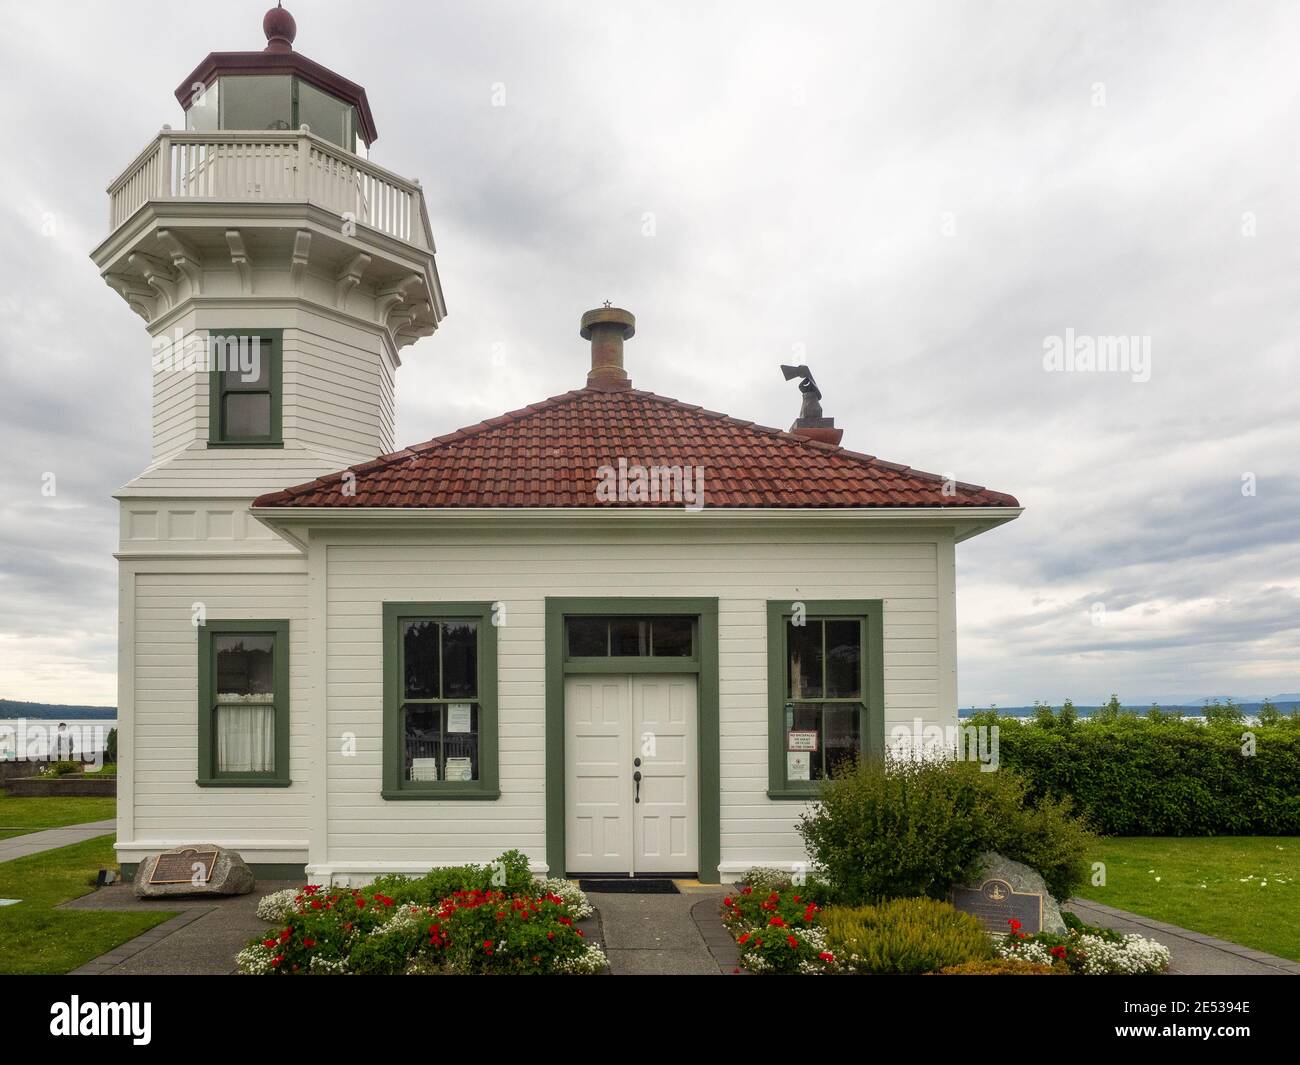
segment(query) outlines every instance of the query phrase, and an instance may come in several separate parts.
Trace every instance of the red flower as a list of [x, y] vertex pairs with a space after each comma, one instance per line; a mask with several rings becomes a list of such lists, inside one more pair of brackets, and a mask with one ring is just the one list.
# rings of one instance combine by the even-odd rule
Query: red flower
[[308, 949], [312, 948], [316, 945], [316, 941], [312, 938], [308, 937], [303, 940], [303, 946]]
[[277, 941], [274, 939], [268, 939], [263, 941], [263, 946], [267, 948], [273, 948], [277, 945]]
[[1064, 959], [1067, 954], [1067, 950], [1065, 946], [1061, 945], [1053, 946], [1050, 951], [1051, 955], [1057, 958]]
[[832, 952], [823, 951], [818, 954], [819, 959], [825, 962], [834, 962], [834, 956]]
[[778, 915], [774, 915], [768, 922], [769, 926], [782, 927], [786, 927], [786, 922]]
[[748, 942], [751, 937], [750, 933], [746, 932], [741, 935], [738, 940], [739, 944], [744, 944]]
[[1021, 922], [1014, 918], [1012, 918], [1007, 920], [1013, 932], [1018, 931], [1022, 927]]
[[787, 936], [787, 942], [791, 948], [796, 948], [798, 945], [798, 938], [792, 934]]
[[272, 967], [279, 967], [284, 959], [284, 955], [279, 955], [271, 960]]
[[733, 906], [733, 900], [730, 896], [724, 897], [724, 906], [729, 907]]
[[555, 937], [555, 933], [552, 931], [548, 931], [547, 936], [548, 940], [553, 940]]
[[311, 903], [311, 908], [315, 910], [320, 910], [323, 905], [320, 900], [314, 899]]
[[750, 895], [752, 892], [752, 888], [747, 886], [742, 888], [742, 895]]

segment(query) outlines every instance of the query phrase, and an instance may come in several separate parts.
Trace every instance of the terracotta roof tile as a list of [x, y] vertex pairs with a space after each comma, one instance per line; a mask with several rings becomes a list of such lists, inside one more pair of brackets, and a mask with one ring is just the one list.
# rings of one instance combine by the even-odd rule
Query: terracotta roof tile
[[682, 507], [682, 499], [604, 502], [597, 497], [598, 469], [625, 460], [629, 466], [704, 468], [704, 507], [825, 508], [886, 507], [1017, 507], [1015, 498], [958, 481], [953, 494], [945, 495], [943, 477], [721, 414], [644, 391], [583, 389], [557, 396], [352, 467], [355, 494], [344, 494], [344, 471], [258, 498], [255, 507], [393, 508], [566, 507]]

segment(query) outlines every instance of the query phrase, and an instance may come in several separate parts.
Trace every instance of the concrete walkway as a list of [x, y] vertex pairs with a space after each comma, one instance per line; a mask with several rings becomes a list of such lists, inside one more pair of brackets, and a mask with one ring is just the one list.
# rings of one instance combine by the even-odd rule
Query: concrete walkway
[[96, 837], [115, 832], [116, 824], [115, 820], [103, 820], [32, 832], [0, 841], [0, 862], [6, 861], [82, 842]]
[[598, 913], [602, 943], [613, 975], [719, 975], [719, 966], [692, 914], [692, 908], [700, 903], [714, 910], [718, 908], [723, 890], [711, 887], [687, 888], [682, 894], [656, 894], [590, 893], [588, 897]]
[[1170, 951], [1169, 974], [1174, 975], [1300, 975], [1300, 963], [1146, 917], [1080, 898], [1072, 898], [1063, 908], [1072, 912], [1084, 922], [1124, 933], [1136, 933], [1164, 944]]
[[284, 888], [301, 887], [301, 881], [259, 881], [251, 894], [218, 898], [174, 898], [143, 900], [136, 897], [129, 882], [108, 886], [64, 904], [60, 909], [87, 910], [178, 912], [178, 915], [73, 971], [70, 975], [225, 975], [236, 973], [235, 956], [253, 936], [268, 927], [255, 916], [260, 898]]

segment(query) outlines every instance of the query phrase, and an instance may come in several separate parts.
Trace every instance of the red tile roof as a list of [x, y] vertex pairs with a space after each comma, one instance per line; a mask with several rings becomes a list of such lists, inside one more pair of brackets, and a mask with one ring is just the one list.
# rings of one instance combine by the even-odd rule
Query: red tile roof
[[630, 465], [703, 467], [705, 508], [1017, 507], [1014, 497], [961, 482], [945, 496], [942, 477], [706, 410], [640, 390], [605, 391], [587, 388], [555, 397], [356, 466], [353, 495], [344, 490], [347, 470], [258, 498], [256, 507], [403, 508], [449, 508], [682, 507], [682, 500], [603, 502], [596, 496], [600, 466], [617, 467], [620, 457]]

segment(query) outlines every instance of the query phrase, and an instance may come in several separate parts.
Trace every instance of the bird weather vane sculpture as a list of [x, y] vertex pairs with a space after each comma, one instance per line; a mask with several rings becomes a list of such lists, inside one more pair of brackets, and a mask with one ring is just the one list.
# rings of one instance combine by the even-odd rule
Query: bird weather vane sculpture
[[820, 419], [824, 417], [820, 401], [822, 394], [814, 379], [810, 369], [807, 365], [781, 365], [781, 370], [786, 381], [800, 377], [799, 389], [802, 396], [802, 403], [799, 417], [801, 421], [808, 419]]

